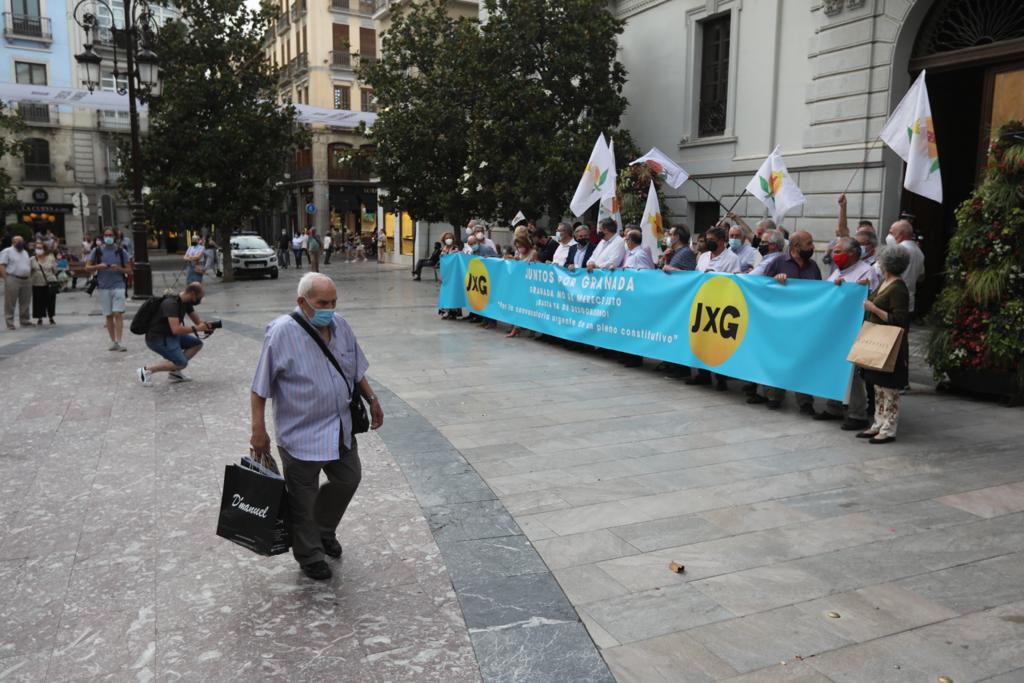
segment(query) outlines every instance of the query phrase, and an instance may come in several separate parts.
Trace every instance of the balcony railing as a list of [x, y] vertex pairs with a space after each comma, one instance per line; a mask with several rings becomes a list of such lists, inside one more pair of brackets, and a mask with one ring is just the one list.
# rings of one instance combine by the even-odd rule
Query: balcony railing
[[97, 111], [97, 127], [102, 130], [110, 131], [123, 132], [130, 131], [131, 127], [130, 118], [122, 112], [110, 111]]
[[352, 13], [369, 16], [372, 16], [376, 10], [376, 5], [374, 0], [331, 0], [331, 9], [337, 10], [348, 13]]
[[288, 30], [290, 24], [289, 17], [287, 12], [280, 14], [277, 20], [276, 31], [279, 34], [283, 33]]
[[20, 115], [25, 122], [29, 124], [51, 124], [50, 109], [49, 105], [32, 103], [19, 103], [18, 108]]
[[351, 70], [353, 65], [351, 53], [341, 50], [333, 50], [331, 53], [331, 64], [332, 68], [343, 70]]
[[346, 165], [339, 165], [335, 166], [329, 164], [328, 169], [328, 178], [332, 180], [355, 181], [368, 182], [370, 178], [369, 174], [360, 172]]
[[308, 57], [306, 53], [301, 53], [293, 59], [289, 65], [292, 77], [297, 78], [308, 71]]
[[27, 181], [53, 181], [53, 165], [48, 163], [25, 162], [24, 167], [24, 179]]
[[361, 66], [371, 66], [376, 63], [377, 59], [378, 59], [376, 55], [369, 55], [359, 54], [355, 56], [356, 61], [356, 65]]
[[291, 18], [293, 22], [297, 21], [301, 16], [305, 14], [306, 8], [305, 0], [298, 0], [291, 5]]
[[51, 42], [52, 38], [51, 20], [46, 17], [4, 12], [4, 23], [5, 37], [10, 38], [31, 39]]
[[297, 181], [313, 179], [313, 166], [303, 166], [297, 167], [293, 166], [289, 168], [290, 181]]

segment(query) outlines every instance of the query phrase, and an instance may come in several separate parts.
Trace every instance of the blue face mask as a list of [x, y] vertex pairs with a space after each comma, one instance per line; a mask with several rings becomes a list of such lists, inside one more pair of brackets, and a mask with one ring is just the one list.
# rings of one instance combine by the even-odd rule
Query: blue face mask
[[110, 236], [105, 236], [103, 239], [104, 243], [108, 245], [112, 245], [114, 242], [114, 238]]
[[861, 259], [866, 258], [868, 255], [867, 247], [861, 244], [860, 249], [860, 255]]
[[471, 246], [471, 250], [474, 252], [478, 252], [480, 247], [479, 246], [478, 244], [475, 244]]
[[310, 322], [316, 327], [321, 328], [330, 324], [334, 317], [334, 309], [314, 309], [314, 313], [310, 318]]
[[729, 244], [730, 248], [734, 251], [738, 251], [742, 246], [743, 242], [741, 239], [733, 238], [729, 240]]

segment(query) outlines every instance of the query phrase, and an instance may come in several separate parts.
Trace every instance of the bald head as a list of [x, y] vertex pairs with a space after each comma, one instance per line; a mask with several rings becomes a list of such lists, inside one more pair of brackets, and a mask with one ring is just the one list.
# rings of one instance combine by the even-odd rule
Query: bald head
[[332, 279], [326, 275], [321, 273], [306, 273], [300, 280], [298, 285], [297, 292], [298, 298], [310, 301], [315, 298], [325, 297], [329, 296], [330, 299], [336, 300], [336, 287]]
[[901, 219], [893, 223], [890, 228], [889, 233], [899, 242], [907, 240], [912, 240], [914, 236], [913, 226], [909, 221]]

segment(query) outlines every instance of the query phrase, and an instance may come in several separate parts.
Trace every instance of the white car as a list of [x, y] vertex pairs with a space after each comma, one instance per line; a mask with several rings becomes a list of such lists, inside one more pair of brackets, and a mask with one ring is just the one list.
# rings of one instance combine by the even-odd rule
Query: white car
[[[235, 275], [251, 275], [256, 276], [269, 275], [273, 280], [279, 277], [278, 261], [276, 253], [260, 236], [253, 234], [234, 235], [230, 238], [232, 265]], [[221, 278], [223, 274], [223, 251], [218, 249], [216, 264], [216, 275]]]

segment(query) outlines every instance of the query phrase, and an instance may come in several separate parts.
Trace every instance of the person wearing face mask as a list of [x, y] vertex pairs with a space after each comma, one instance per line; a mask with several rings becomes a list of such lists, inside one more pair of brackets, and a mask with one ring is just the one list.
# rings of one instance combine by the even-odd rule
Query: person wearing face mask
[[[455, 233], [447, 232], [441, 236], [442, 249], [441, 247], [440, 257], [461, 252], [461, 247], [455, 239]], [[452, 320], [462, 318], [462, 313], [461, 309], [439, 309], [438, 312], [443, 319]], [[438, 275], [438, 284], [441, 284], [441, 280]]]
[[618, 235], [618, 226], [614, 219], [603, 219], [598, 227], [601, 234], [601, 240], [596, 246], [590, 259], [587, 263], [587, 271], [592, 273], [595, 268], [613, 270], [621, 267], [625, 260], [626, 254], [625, 242], [622, 237]]
[[596, 247], [595, 243], [590, 240], [590, 228], [585, 224], [580, 224], [575, 227], [574, 232], [575, 244], [569, 248], [566, 258], [566, 267], [570, 272], [574, 272], [577, 268], [585, 268], [587, 264], [590, 260]]
[[538, 255], [538, 262], [543, 263], [551, 263], [558, 246], [557, 241], [548, 235], [547, 231], [539, 227], [535, 232], [535, 243], [537, 247]]
[[879, 283], [878, 273], [873, 267], [861, 258], [861, 246], [858, 241], [850, 237], [839, 237], [832, 251], [832, 260], [837, 268], [829, 275], [828, 280], [838, 285], [844, 283], [852, 283], [868, 285], [869, 291], [876, 289]]
[[570, 251], [577, 243], [573, 237], [572, 228], [571, 224], [565, 221], [561, 221], [556, 228], [557, 245], [551, 261], [555, 265], [562, 267], [567, 266], [567, 261]]
[[[377, 430], [385, 421], [381, 405], [367, 378], [368, 362], [349, 323], [335, 312], [337, 292], [334, 282], [324, 274], [306, 273], [298, 284], [297, 306], [292, 314], [280, 316], [269, 324], [251, 385], [251, 445], [257, 457], [271, 458], [271, 444], [265, 417], [266, 399], [273, 399], [274, 429], [287, 489], [293, 555], [304, 575], [315, 580], [328, 580], [333, 574], [324, 557], [341, 558], [343, 551], [336, 531], [362, 479], [357, 438], [352, 429], [350, 406], [357, 385], [370, 407], [370, 427]], [[325, 472], [328, 481], [320, 486], [320, 472]]]
[[761, 259], [761, 255], [751, 245], [747, 243], [747, 232], [740, 226], [736, 225], [729, 229], [728, 238], [729, 249], [736, 254], [739, 259], [741, 273], [750, 273]]
[[663, 268], [663, 272], [667, 273], [696, 270], [697, 256], [689, 247], [690, 235], [688, 227], [682, 223], [671, 226], [669, 233], [669, 247], [671, 251], [671, 255]]
[[205, 269], [203, 265], [205, 261], [204, 257], [205, 251], [203, 244], [202, 239], [199, 235], [194, 235], [190, 246], [183, 257], [186, 262], [187, 273], [186, 278], [186, 283], [202, 282]]
[[757, 249], [763, 258], [751, 272], [750, 275], [764, 275], [772, 261], [783, 255], [786, 249], [786, 240], [780, 230], [773, 229], [765, 231], [762, 235], [762, 239]]
[[26, 251], [24, 237], [17, 235], [12, 238], [11, 246], [0, 251], [0, 276], [4, 278], [5, 288], [5, 322], [8, 330], [14, 330], [14, 312], [18, 309], [20, 324], [23, 328], [34, 326], [29, 317], [29, 307], [32, 296], [30, 256]]
[[55, 324], [54, 316], [55, 312], [56, 297], [60, 287], [57, 270], [57, 261], [48, 248], [48, 242], [42, 241], [36, 243], [31, 263], [32, 300], [33, 317], [37, 319], [35, 323], [41, 327], [43, 318], [47, 317], [51, 326]]
[[908, 220], [902, 218], [892, 224], [886, 237], [886, 245], [891, 246], [898, 246], [908, 251], [910, 261], [901, 278], [906, 285], [909, 292], [909, 309], [912, 316], [915, 310], [915, 299], [917, 283], [925, 276], [925, 257], [919, 244], [914, 238], [914, 229], [912, 223]]
[[860, 253], [860, 259], [872, 267], [876, 267], [876, 251], [878, 242], [878, 238], [872, 230], [861, 228], [856, 232], [855, 239], [859, 243]]
[[704, 272], [740, 273], [742, 268], [739, 257], [733, 250], [728, 248], [727, 233], [723, 227], [712, 227], [705, 234], [706, 251], [698, 258], [696, 270]]
[[127, 350], [121, 343], [123, 332], [123, 320], [126, 296], [126, 277], [131, 271], [131, 264], [125, 252], [116, 245], [113, 231], [108, 228], [103, 233], [102, 246], [95, 248], [89, 257], [86, 266], [86, 271], [91, 274], [95, 273], [102, 313], [105, 317], [108, 334], [111, 342], [107, 350], [123, 352]]
[[282, 229], [279, 237], [277, 241], [277, 247], [279, 263], [283, 269], [288, 269], [290, 264], [290, 258], [291, 240], [286, 230]]
[[[152, 377], [154, 373], [168, 372], [171, 382], [185, 382], [191, 380], [182, 372], [189, 362], [202, 348], [203, 342], [196, 336], [198, 332], [211, 332], [212, 328], [200, 318], [194, 309], [201, 303], [204, 293], [203, 284], [190, 282], [178, 295], [163, 296], [157, 311], [153, 316], [145, 335], [146, 344], [149, 349], [164, 358], [163, 362], [140, 367], [136, 372], [139, 383], [150, 388], [153, 384]], [[184, 325], [186, 315], [190, 318], [192, 325]]]

